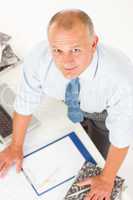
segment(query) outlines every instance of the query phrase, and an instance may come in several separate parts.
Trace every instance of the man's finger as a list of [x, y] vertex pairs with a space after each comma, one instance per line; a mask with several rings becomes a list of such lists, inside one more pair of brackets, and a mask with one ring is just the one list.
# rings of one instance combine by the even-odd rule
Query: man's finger
[[93, 199], [94, 200], [96, 196], [95, 195], [92, 191], [91, 193], [87, 194], [84, 200], [92, 200]]
[[3, 167], [1, 168], [0, 175], [1, 178], [5, 176], [8, 170], [10, 165], [8, 164], [10, 163], [4, 163]]
[[1, 161], [0, 164], [0, 173], [1, 171], [2, 170], [4, 165], [5, 165], [5, 161]]
[[18, 159], [17, 161], [16, 159], [16, 171], [19, 173], [21, 171], [22, 167], [22, 159]]

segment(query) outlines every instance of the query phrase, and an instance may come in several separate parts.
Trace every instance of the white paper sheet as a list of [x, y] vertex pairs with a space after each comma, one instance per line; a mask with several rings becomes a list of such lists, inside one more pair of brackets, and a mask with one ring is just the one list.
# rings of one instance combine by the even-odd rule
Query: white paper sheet
[[84, 158], [79, 151], [72, 141], [69, 137], [66, 137], [53, 144], [34, 153], [25, 158], [24, 161], [23, 168], [24, 172], [28, 177], [28, 178], [35, 188], [38, 194], [42, 194], [43, 193], [66, 180], [76, 175], [80, 167], [84, 162]]

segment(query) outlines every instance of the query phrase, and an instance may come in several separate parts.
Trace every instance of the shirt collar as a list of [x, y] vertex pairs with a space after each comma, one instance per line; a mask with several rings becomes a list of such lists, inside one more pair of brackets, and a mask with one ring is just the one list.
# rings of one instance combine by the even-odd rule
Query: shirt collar
[[92, 80], [95, 76], [97, 70], [98, 64], [98, 56], [97, 49], [94, 54], [91, 62], [85, 70], [85, 71], [82, 72], [79, 76], [80, 80], [88, 79]]

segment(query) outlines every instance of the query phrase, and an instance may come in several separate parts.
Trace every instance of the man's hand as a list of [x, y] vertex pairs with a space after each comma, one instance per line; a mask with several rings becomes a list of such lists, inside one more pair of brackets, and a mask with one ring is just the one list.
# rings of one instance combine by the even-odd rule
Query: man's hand
[[15, 163], [16, 164], [16, 168], [17, 172], [20, 172], [22, 165], [23, 156], [23, 152], [22, 148], [17, 146], [13, 144], [10, 145], [5, 149], [1, 152], [0, 153], [0, 177], [1, 177], [5, 176], [8, 170], [11, 166], [11, 165]]
[[114, 180], [108, 181], [110, 180], [107, 180], [104, 176], [100, 175], [94, 177], [90, 177], [83, 181], [78, 183], [77, 185], [80, 186], [91, 185], [91, 190], [86, 196], [84, 200], [110, 200], [110, 198], [112, 190], [114, 184]]

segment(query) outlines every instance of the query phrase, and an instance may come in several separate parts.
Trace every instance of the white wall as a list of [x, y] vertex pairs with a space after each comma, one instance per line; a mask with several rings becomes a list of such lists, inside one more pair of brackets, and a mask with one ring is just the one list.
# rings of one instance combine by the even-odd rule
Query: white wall
[[79, 8], [84, 10], [90, 15], [93, 20], [96, 30], [102, 42], [109, 44], [113, 46], [122, 49], [133, 61], [133, 14], [132, 10], [133, 6], [133, 0], [71, 0], [47, 0], [29, 0], [0, 0], [0, 31], [10, 34], [13, 37], [12, 44], [16, 51], [18, 55], [22, 57], [28, 52], [31, 47], [39, 41], [46, 38], [46, 28], [48, 21], [53, 14], [57, 11], [61, 9], [70, 8]]

